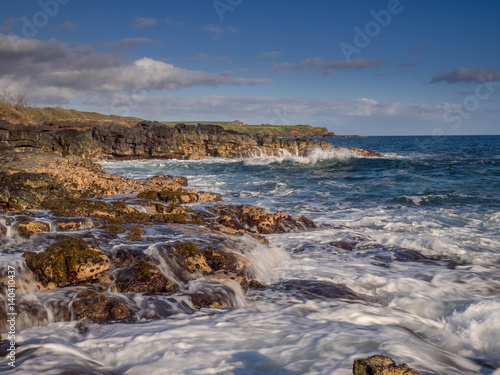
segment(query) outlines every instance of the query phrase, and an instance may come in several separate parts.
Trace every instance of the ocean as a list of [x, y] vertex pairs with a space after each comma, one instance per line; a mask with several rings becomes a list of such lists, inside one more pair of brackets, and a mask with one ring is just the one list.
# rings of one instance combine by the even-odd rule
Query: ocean
[[[280, 158], [260, 154], [248, 159], [106, 161], [101, 163], [105, 171], [133, 178], [169, 174], [188, 177], [189, 188], [220, 194], [229, 204], [251, 204], [275, 211], [308, 216], [321, 226], [311, 231], [266, 235], [271, 245], [266, 247], [251, 239], [240, 239], [241, 244], [252, 256], [258, 280], [268, 286], [239, 297], [237, 307], [225, 310], [202, 309], [193, 313], [172, 307], [180, 300], [170, 300], [170, 312], [166, 318], [92, 327], [85, 336], [73, 329], [74, 322], [61, 322], [26, 329], [18, 334], [18, 343], [34, 348], [13, 374], [51, 374], [54, 366], [74, 374], [351, 374], [353, 360], [373, 354], [385, 354], [426, 374], [500, 374], [500, 136], [432, 136], [426, 137], [375, 137], [326, 139], [335, 145], [365, 148], [380, 152], [383, 157], [359, 157], [348, 151], [315, 151], [306, 158], [285, 153]], [[162, 242], [167, 237], [194, 236], [174, 230], [167, 234], [153, 225], [147, 234]]]

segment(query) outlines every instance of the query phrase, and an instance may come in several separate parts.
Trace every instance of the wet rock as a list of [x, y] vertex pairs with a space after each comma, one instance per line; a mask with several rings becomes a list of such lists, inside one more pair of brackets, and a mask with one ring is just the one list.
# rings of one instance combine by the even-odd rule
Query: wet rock
[[145, 260], [143, 257], [134, 259], [134, 264], [128, 267], [119, 270], [115, 278], [115, 285], [118, 292], [125, 293], [147, 293], [166, 292], [168, 280], [154, 262], [150, 260]]
[[250, 280], [248, 284], [249, 285], [249, 289], [262, 289], [266, 288], [266, 286], [259, 282], [255, 280]]
[[40, 192], [33, 188], [21, 186], [22, 187], [14, 186], [0, 186], [0, 206], [3, 206], [9, 209], [23, 210], [32, 209], [38, 209], [43, 198], [43, 196]]
[[362, 359], [355, 359], [353, 366], [353, 375], [421, 375], [418, 371], [412, 369], [405, 364], [396, 365], [395, 361], [388, 357], [381, 355], [375, 355]]
[[208, 264], [203, 250], [199, 248], [194, 243], [188, 242], [178, 242], [173, 244], [168, 243], [158, 248], [160, 256], [165, 260], [174, 274], [176, 279], [182, 282], [187, 282], [201, 277], [205, 275], [210, 274], [213, 270]]
[[246, 230], [251, 232], [263, 234], [279, 233], [317, 228], [312, 220], [304, 217], [293, 218], [289, 215], [283, 212], [269, 213], [263, 208], [247, 205], [236, 206], [234, 205], [221, 205], [209, 208], [212, 213], [219, 215], [216, 223], [237, 230]]
[[[37, 291], [37, 287], [35, 277], [33, 273], [28, 270], [24, 269], [16, 268], [16, 294], [18, 296]], [[9, 279], [8, 274], [5, 269], [0, 269], [0, 286], [7, 287]]]
[[357, 243], [358, 242], [352, 242], [341, 241], [337, 242], [330, 242], [329, 245], [335, 247], [349, 251], [351, 251], [356, 247]]
[[88, 229], [93, 227], [93, 223], [91, 219], [85, 218], [74, 218], [70, 219], [58, 219], [56, 224], [58, 232], [59, 231], [71, 231], [75, 230]]
[[209, 266], [205, 257], [205, 253], [200, 249], [193, 243], [178, 242], [175, 247], [175, 252], [177, 260], [184, 268], [190, 272], [199, 272], [203, 274], [207, 274], [213, 271], [210, 266]]
[[203, 203], [211, 201], [222, 201], [223, 203], [223, 200], [221, 196], [217, 194], [211, 193], [200, 192], [198, 196], [197, 202], [202, 203]]
[[143, 253], [144, 252], [135, 248], [119, 248], [116, 252], [114, 259], [114, 264], [115, 268], [129, 267], [134, 264], [136, 259], [150, 260], [148, 256]]
[[85, 282], [97, 278], [99, 274], [109, 269], [111, 265], [111, 262], [103, 251], [90, 247], [81, 238], [68, 238], [53, 244], [42, 253], [26, 252], [23, 255], [29, 268], [35, 275], [37, 282], [42, 289], [50, 289]]
[[313, 280], [289, 280], [280, 284], [279, 287], [286, 290], [297, 292], [307, 298], [318, 298], [322, 299], [326, 298], [331, 299], [336, 299], [340, 298], [353, 300], [359, 298], [352, 290], [345, 286], [328, 282]]
[[[357, 147], [345, 147], [348, 149], [354, 152], [355, 154], [366, 157], [381, 157], [381, 155], [377, 152], [370, 150], [365, 149], [361, 149]], [[339, 148], [341, 147], [336, 147]]]
[[220, 270], [232, 272], [236, 272], [241, 270], [240, 262], [239, 264], [238, 257], [234, 254], [222, 251], [211, 246], [207, 246], [203, 251], [203, 255], [209, 267], [214, 271], [220, 271]]
[[84, 318], [88, 319], [92, 322], [101, 324], [108, 321], [115, 320], [123, 320], [130, 317], [130, 311], [124, 303], [118, 300], [109, 298], [103, 294], [88, 290], [78, 293], [77, 299], [73, 303], [77, 320]]
[[29, 237], [34, 234], [44, 232], [49, 232], [50, 228], [49, 224], [42, 222], [33, 221], [31, 222], [24, 222], [20, 223], [17, 227], [18, 234], [25, 237]]
[[198, 200], [198, 196], [196, 190], [176, 191], [171, 190], [151, 191], [152, 190], [139, 193], [137, 197], [141, 199], [146, 199], [164, 202], [170, 203], [172, 205], [177, 205], [196, 202]]
[[224, 271], [219, 271], [205, 277], [208, 279], [213, 279], [218, 280], [225, 285], [229, 286], [230, 288], [230, 284], [225, 284], [224, 281], [227, 280], [231, 280], [235, 281], [240, 284], [241, 287], [245, 293], [248, 292], [249, 286], [249, 284], [246, 278], [240, 273]]
[[129, 233], [125, 238], [128, 241], [142, 241], [143, 239], [142, 235], [146, 233], [142, 228], [143, 228], [141, 225], [131, 226]]
[[220, 284], [215, 287], [205, 286], [203, 289], [191, 294], [191, 300], [195, 308], [199, 309], [202, 308], [209, 308], [224, 309], [233, 306], [233, 302], [235, 297], [234, 291], [230, 287]]
[[119, 234], [126, 232], [126, 230], [124, 227], [112, 224], [104, 224], [106, 225], [101, 226], [100, 230], [101, 229], [112, 233]]
[[251, 232], [245, 229], [236, 229], [220, 224], [213, 224], [213, 222], [210, 226], [211, 229], [217, 231], [221, 231], [219, 232], [235, 235], [249, 235], [253, 237], [255, 239], [260, 242], [268, 245], [269, 241], [263, 236], [255, 233], [256, 232]]

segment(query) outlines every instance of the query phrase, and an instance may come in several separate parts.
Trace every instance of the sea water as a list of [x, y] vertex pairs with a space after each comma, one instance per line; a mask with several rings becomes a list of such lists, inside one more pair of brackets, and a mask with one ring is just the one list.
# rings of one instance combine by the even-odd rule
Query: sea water
[[[28, 328], [18, 335], [18, 343], [33, 350], [25, 354], [15, 373], [26, 374], [282, 374], [351, 374], [353, 360], [373, 354], [385, 354], [426, 374], [500, 374], [500, 136], [377, 137], [329, 139], [334, 145], [367, 148], [380, 152], [382, 157], [360, 157], [349, 151], [314, 151], [308, 158], [284, 153], [279, 157], [259, 157], [248, 159], [109, 161], [102, 163], [104, 170], [127, 177], [140, 178], [161, 174], [187, 176], [190, 188], [221, 194], [226, 203], [255, 205], [271, 210], [310, 217], [321, 226], [313, 231], [267, 235], [271, 247], [260, 246], [250, 239], [240, 240], [242, 248], [248, 248], [258, 279], [269, 287], [251, 291], [229, 310], [203, 309], [193, 313], [179, 311], [165, 319], [94, 326], [84, 336], [73, 329], [74, 322], [51, 323], [46, 326]], [[349, 295], [327, 293], [328, 285], [351, 290]]]

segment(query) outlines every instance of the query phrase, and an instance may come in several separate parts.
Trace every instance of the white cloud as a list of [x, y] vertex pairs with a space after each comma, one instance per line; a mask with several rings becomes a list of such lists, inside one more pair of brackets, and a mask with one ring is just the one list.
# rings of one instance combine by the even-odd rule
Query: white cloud
[[53, 95], [61, 99], [72, 99], [99, 92], [115, 92], [127, 90], [177, 90], [181, 88], [198, 86], [239, 85], [251, 85], [268, 83], [268, 79], [249, 79], [237, 77], [227, 72], [213, 73], [185, 69], [160, 61], [145, 57], [133, 62], [129, 62], [116, 58], [113, 54], [97, 52], [88, 46], [74, 47], [56, 40], [44, 41], [32, 39], [22, 39], [0, 34], [0, 87], [10, 87], [28, 94], [38, 100], [44, 100]]
[[451, 72], [437, 74], [432, 78], [431, 83], [434, 83], [442, 81], [444, 82], [451, 83], [463, 82], [470, 83], [470, 82], [481, 83], [487, 81], [500, 81], [500, 72], [496, 69], [473, 69], [464, 67]]
[[133, 27], [136, 28], [142, 28], [151, 26], [155, 26], [158, 24], [158, 20], [154, 18], [153, 18], [140, 17], [136, 19], [134, 24]]
[[289, 124], [309, 124], [319, 126], [328, 126], [341, 134], [351, 134], [355, 132], [366, 134], [370, 129], [380, 123], [397, 125], [412, 122], [425, 125], [431, 123], [442, 123], [442, 117], [444, 112], [452, 108], [450, 104], [431, 105], [420, 103], [405, 103], [389, 101], [379, 102], [369, 98], [350, 99], [328, 98], [293, 98], [214, 96], [207, 96], [195, 98], [170, 96], [161, 98], [145, 96], [135, 97], [125, 96], [121, 94], [102, 94], [88, 99], [87, 104], [99, 104], [108, 112], [120, 115], [133, 115], [154, 120], [184, 120], [188, 119], [201, 121], [232, 120], [238, 119], [251, 124], [269, 123], [278, 125]]

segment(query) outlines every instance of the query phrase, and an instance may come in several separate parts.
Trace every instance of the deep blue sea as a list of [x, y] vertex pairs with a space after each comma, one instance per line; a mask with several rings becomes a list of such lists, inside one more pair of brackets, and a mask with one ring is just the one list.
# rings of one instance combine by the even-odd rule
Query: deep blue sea
[[[178, 314], [165, 319], [132, 324], [112, 324], [93, 330], [85, 337], [69, 332], [70, 323], [56, 323], [27, 330], [22, 335], [25, 340], [51, 340], [81, 354], [86, 359], [126, 374], [351, 374], [353, 359], [379, 353], [407, 363], [424, 374], [500, 374], [500, 136], [436, 136], [432, 137], [377, 137], [328, 139], [333, 145], [366, 148], [380, 152], [382, 157], [359, 157], [348, 151], [315, 151], [306, 158], [285, 153], [280, 157], [259, 156], [249, 159], [110, 161], [101, 163], [105, 171], [136, 178], [165, 173], [188, 177], [190, 188], [218, 193], [230, 204], [253, 204], [270, 210], [308, 216], [323, 226], [313, 231], [269, 235], [270, 249], [249, 242], [261, 281], [271, 287], [250, 292], [238, 307], [225, 311], [204, 310], [193, 314]], [[315, 282], [347, 287], [359, 297], [354, 299], [336, 298], [325, 293], [300, 293], [300, 289]], [[337, 247], [335, 243], [348, 244], [352, 249]]]

